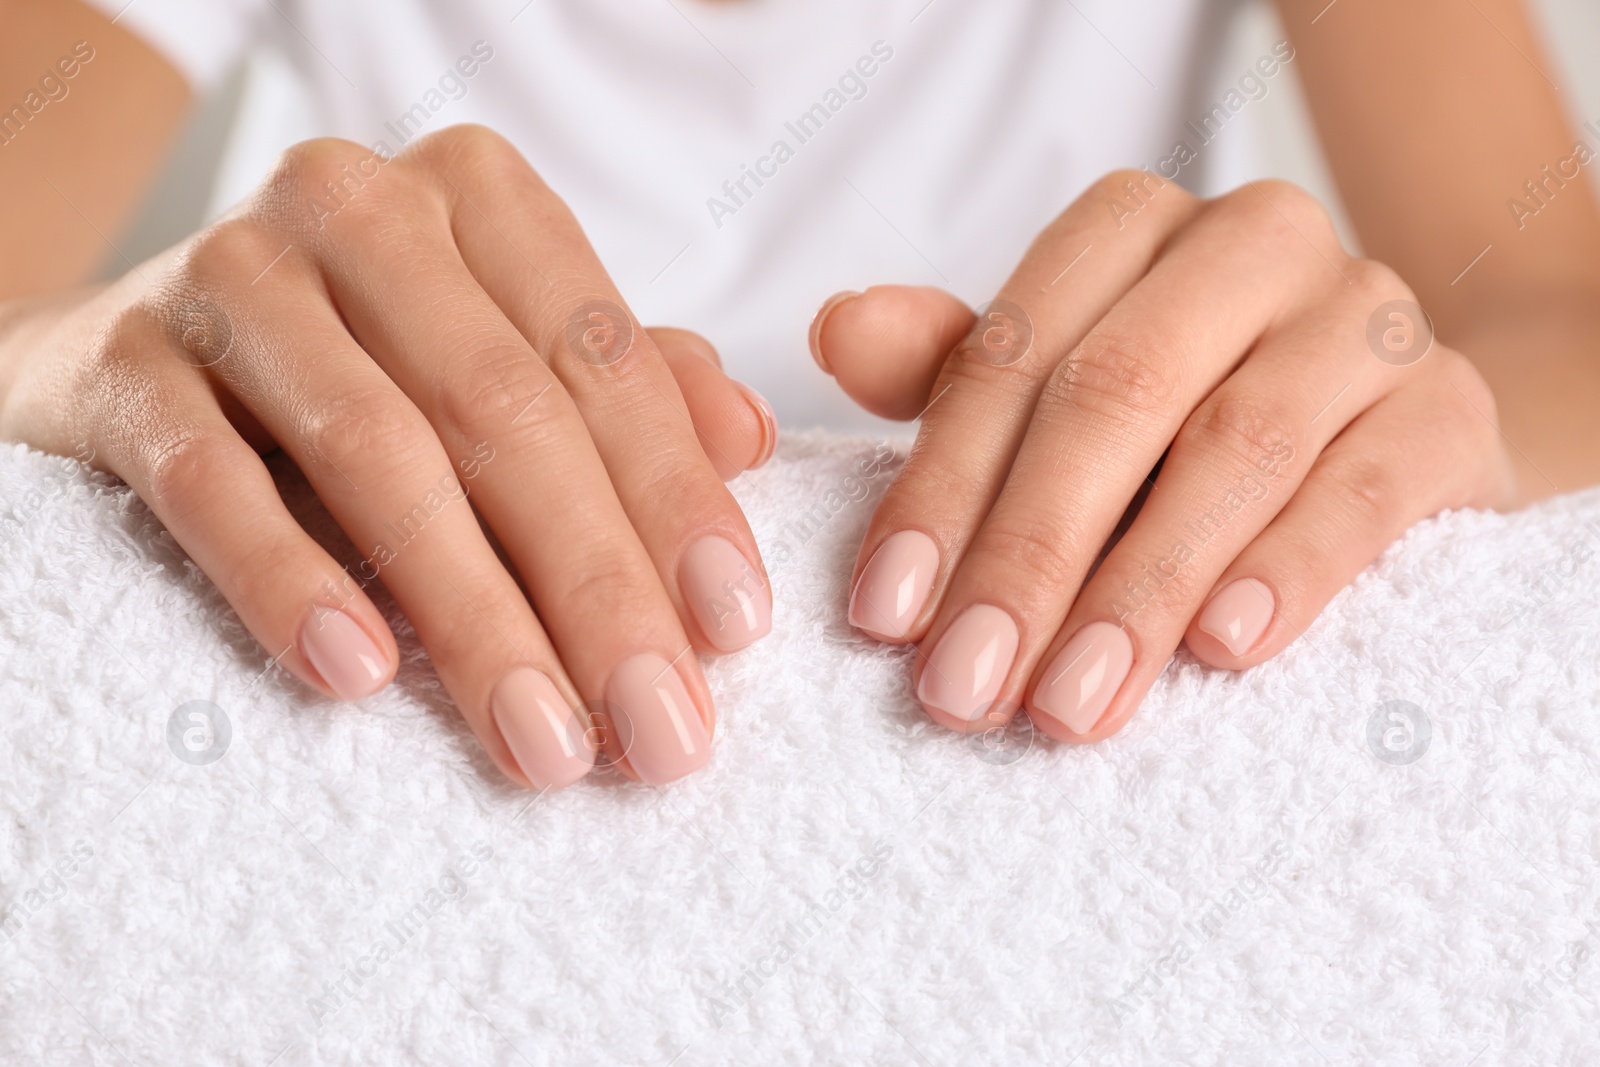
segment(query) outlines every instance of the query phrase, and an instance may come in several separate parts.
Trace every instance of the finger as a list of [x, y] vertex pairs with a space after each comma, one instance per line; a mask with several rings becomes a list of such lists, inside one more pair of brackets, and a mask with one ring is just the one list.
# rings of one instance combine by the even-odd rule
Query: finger
[[1370, 309], [1406, 291], [1392, 271], [1355, 261], [1342, 268], [1353, 284], [1262, 338], [1247, 361], [1192, 411], [1171, 443], [1146, 502], [1074, 600], [1053, 643], [1057, 651], [1042, 658], [1028, 706], [1041, 730], [1068, 741], [1106, 736], [1097, 723], [1126, 721], [1119, 713], [1137, 706], [1172, 654], [1219, 574], [1267, 525], [1298, 489], [1317, 455], [1351, 419], [1419, 372], [1374, 359], [1360, 330]]
[[[1317, 249], [1264, 238], [1279, 227], [1300, 240], [1274, 207], [1251, 192], [1213, 204], [1172, 240], [1160, 258], [1051, 373], [1039, 396], [1029, 429], [1000, 493], [962, 560], [923, 644], [932, 651], [919, 676], [919, 697], [940, 722], [972, 722], [997, 697], [1013, 708], [1077, 598], [1091, 563], [1187, 416], [1215, 388], [1273, 324], [1319, 299], [1340, 277]], [[1016, 652], [989, 665], [972, 652], [994, 632], [1007, 636]], [[1148, 659], [1165, 659], [1158, 647]]]
[[823, 304], [812, 321], [808, 336], [813, 357], [824, 371], [834, 376], [847, 395], [874, 415], [900, 420], [915, 419], [927, 405], [943, 361], [969, 331], [975, 319], [971, 310], [955, 296], [936, 288], [883, 285], [860, 292], [840, 292]]
[[122, 378], [109, 393], [122, 405], [135, 404], [148, 431], [130, 433], [125, 421], [106, 411], [92, 442], [98, 456], [137, 493], [232, 606], [271, 659], [313, 687], [339, 699], [358, 700], [380, 690], [393, 676], [399, 660], [395, 641], [383, 617], [334, 560], [297, 523], [282, 502], [267, 467], [226, 421], [203, 377], [168, 351], [165, 333], [152, 323], [146, 339], [105, 364]]
[[777, 442], [777, 419], [769, 402], [752, 388], [723, 374], [716, 351], [700, 334], [658, 326], [647, 331], [661, 353], [681, 391], [704, 452], [723, 481], [729, 481], [743, 471], [759, 468], [770, 459]]
[[1499, 507], [1508, 501], [1513, 480], [1491, 416], [1493, 401], [1484, 383], [1446, 350], [1437, 355], [1458, 365], [1448, 374], [1400, 389], [1361, 414], [1322, 454], [1297, 493], [1266, 529], [1238, 554], [1211, 587], [1213, 591], [1187, 628], [1185, 641], [1197, 657], [1218, 667], [1241, 669], [1267, 660], [1303, 633], [1329, 601], [1414, 523], [1447, 507]]
[[[623, 465], [597, 451], [594, 431], [566, 385], [527, 340], [566, 344], [565, 325], [575, 325], [579, 347], [590, 343], [588, 322], [571, 311], [593, 302], [572, 296], [575, 289], [604, 293], [606, 282], [573, 219], [501, 139], [478, 128], [425, 139], [381, 187], [374, 186], [334, 221], [342, 230], [326, 276], [333, 295], [362, 345], [422, 411], [457, 464], [488, 454], [474, 483], [474, 501], [514, 562], [579, 693], [616, 722], [631, 770], [649, 782], [665, 782], [691, 772], [709, 759], [712, 714], [709, 695], [680, 618], [706, 622], [696, 636], [707, 648], [760, 636], [765, 580], [715, 522], [749, 531], [700, 449], [686, 412], [674, 411], [675, 461], [715, 487], [713, 504], [696, 510], [693, 494], [658, 480], [651, 503], [656, 509], [683, 508], [698, 527], [669, 529], [631, 515], [616, 491]], [[662, 419], [661, 404], [634, 391], [635, 408], [612, 416], [627, 435]], [[678, 388], [642, 329], [613, 304], [626, 330], [624, 353], [648, 348], [668, 391]], [[487, 276], [507, 287], [498, 300], [521, 302], [529, 315], [544, 306], [545, 319], [515, 326], [481, 283]], [[609, 371], [562, 350], [552, 360], [579, 363], [603, 386]], [[393, 253], [396, 240], [431, 269], [415, 272]], [[369, 240], [378, 217], [395, 237], [389, 243]], [[507, 203], [522, 205], [526, 216], [500, 209]], [[564, 280], [554, 286], [539, 261]], [[396, 215], [410, 224], [395, 234]], [[645, 450], [660, 471], [661, 455]], [[496, 208], [492, 222], [480, 208]]]
[[[207, 369], [227, 386], [295, 461], [362, 556], [344, 588], [381, 578], [412, 624], [457, 706], [495, 764], [513, 780], [542, 787], [564, 785], [585, 774], [594, 761], [575, 689], [515, 582], [498, 561], [465, 497], [473, 468], [456, 469], [420, 413], [352, 340], [334, 309], [314, 294], [320, 284], [310, 257], [290, 254], [254, 285], [251, 304], [232, 307], [232, 350]], [[226, 279], [240, 257], [202, 247], [194, 273]], [[260, 245], [254, 260], [276, 242], [241, 222], [218, 232]], [[313, 645], [329, 640], [326, 629], [339, 613], [317, 612], [318, 628], [304, 639]], [[249, 274], [243, 274], [219, 294], [246, 292]]]
[[[1040, 392], [1056, 364], [1145, 272], [1170, 234], [1192, 215], [1194, 199], [1170, 183], [1157, 190], [1148, 207], [1120, 232], [1103, 203], [1109, 185], [1103, 181], [1074, 203], [1038, 238], [989, 311], [943, 363], [911, 455], [872, 517], [857, 561], [850, 612], [851, 623], [884, 641], [905, 641], [922, 637], [944, 598], [946, 586], [1005, 481]], [[952, 692], [976, 681], [951, 676], [952, 696], [932, 696], [933, 702], [957, 700]]]
[[[450, 226], [471, 276], [544, 360], [577, 409], [624, 510], [696, 646], [709, 651], [735, 651], [764, 636], [770, 628], [771, 596], [760, 554], [742, 512], [707, 459], [683, 395], [654, 342], [630, 314], [570, 212], [506, 141], [487, 131], [462, 128], [454, 142], [444, 136], [419, 147], [419, 156], [442, 173], [450, 188]], [[710, 700], [692, 656], [680, 662], [710, 716]], [[506, 368], [492, 365], [475, 376], [488, 379], [491, 390]], [[475, 374], [457, 371], [451, 377], [471, 390]]]

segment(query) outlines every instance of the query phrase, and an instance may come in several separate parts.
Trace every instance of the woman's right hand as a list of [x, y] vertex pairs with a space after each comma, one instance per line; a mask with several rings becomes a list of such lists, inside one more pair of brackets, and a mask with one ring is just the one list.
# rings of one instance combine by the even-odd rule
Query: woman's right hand
[[[686, 331], [643, 331], [626, 308], [570, 212], [508, 143], [487, 129], [465, 125], [424, 137], [387, 161], [354, 143], [322, 139], [293, 147], [252, 199], [205, 231], [97, 292], [14, 303], [0, 315], [0, 434], [55, 453], [88, 455], [131, 485], [226, 597], [271, 657], [325, 694], [355, 701], [384, 687], [398, 666], [394, 637], [361, 586], [379, 575], [417, 632], [451, 696], [495, 763], [513, 779], [540, 788], [569, 784], [591, 769], [597, 739], [640, 780], [662, 784], [706, 763], [715, 715], [694, 651], [735, 651], [770, 628], [770, 591], [752, 533], [723, 481], [769, 457], [777, 430], [766, 402], [724, 375], [709, 344]], [[363, 557], [349, 574], [292, 519], [258, 454], [276, 446], [291, 456]], [[504, 550], [527, 592], [499, 558], [479, 516]]]

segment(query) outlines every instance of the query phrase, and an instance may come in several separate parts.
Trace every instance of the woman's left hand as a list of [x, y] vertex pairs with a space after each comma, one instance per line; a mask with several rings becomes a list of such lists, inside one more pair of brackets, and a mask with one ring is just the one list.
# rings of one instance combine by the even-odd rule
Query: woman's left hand
[[1266, 180], [1206, 202], [1144, 171], [1119, 171], [1096, 183], [1041, 234], [981, 318], [942, 290], [884, 286], [830, 300], [812, 326], [813, 353], [855, 399], [879, 415], [910, 419], [926, 408], [913, 453], [874, 514], [856, 563], [849, 621], [882, 641], [918, 643], [916, 695], [933, 719], [961, 732], [993, 729], [1025, 705], [1038, 728], [1063, 741], [1098, 741], [1124, 726], [1181, 641], [1208, 664], [1238, 670], [1267, 660], [1301, 633], [1329, 600], [1411, 524], [1444, 508], [1503, 506], [1513, 498], [1512, 477], [1488, 387], [1466, 358], [1437, 342], [1409, 287], [1388, 267], [1345, 253], [1323, 207], [1297, 187]]

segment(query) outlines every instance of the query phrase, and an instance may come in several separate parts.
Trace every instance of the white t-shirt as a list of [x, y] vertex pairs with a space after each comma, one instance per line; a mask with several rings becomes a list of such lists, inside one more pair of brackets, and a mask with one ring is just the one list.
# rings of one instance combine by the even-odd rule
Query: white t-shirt
[[[806, 353], [806, 327], [814, 310], [832, 292], [888, 282], [944, 286], [974, 305], [990, 298], [1037, 232], [1095, 178], [1116, 166], [1162, 166], [1199, 113], [1206, 59], [1232, 0], [132, 0], [92, 0], [161, 50], [202, 90], [220, 78], [246, 49], [269, 50], [298, 86], [295, 101], [245, 102], [226, 171], [229, 202], [258, 180], [278, 150], [308, 136], [333, 135], [394, 150], [418, 134], [468, 120], [495, 127], [515, 143], [575, 212], [619, 288], [643, 322], [699, 329], [717, 345], [729, 370], [769, 397], [785, 426], [817, 425], [876, 430], [884, 425], [856, 410]], [[1194, 185], [1198, 163], [1185, 167], [1180, 180]]]

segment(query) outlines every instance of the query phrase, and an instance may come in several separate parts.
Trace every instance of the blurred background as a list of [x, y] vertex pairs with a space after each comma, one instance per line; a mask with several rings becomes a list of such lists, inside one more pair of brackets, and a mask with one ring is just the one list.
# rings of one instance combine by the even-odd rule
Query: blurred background
[[[287, 60], [265, 49], [252, 53], [197, 109], [166, 171], [122, 248], [135, 262], [166, 247], [218, 215], [256, 185], [269, 161], [227, 152], [230, 133], [241, 120], [292, 127], [307, 105]], [[1201, 194], [1219, 193], [1253, 177], [1276, 176], [1301, 184], [1333, 208], [1339, 200], [1321, 157], [1292, 63], [1265, 99], [1245, 109], [1218, 140], [1202, 168], [1184, 170], [1184, 178]], [[1575, 126], [1600, 119], [1600, 6], [1595, 0], [1526, 0], [1541, 27]], [[1214, 64], [1212, 100], [1221, 94], [1238, 74], [1284, 35], [1267, 0], [1242, 0]], [[121, 272], [122, 260], [113, 254], [103, 268], [107, 277]], [[1342, 217], [1340, 224], [1351, 247], [1358, 246]], [[1587, 168], [1593, 181], [1600, 171]]]
[[[1081, 48], [1038, 65], [1061, 98], [1040, 90], [1027, 115], [978, 168], [966, 169], [961, 153], [980, 143], [983, 98], [999, 86], [937, 66], [1014, 53], [950, 50], [950, 41], [975, 42], [1006, 20], [991, 17], [979, 3], [943, 6], [895, 39], [912, 59], [898, 61], [896, 77], [919, 77], [916, 103], [886, 93], [873, 97], [878, 116], [853, 115], [854, 133], [795, 164], [785, 193], [769, 195], [725, 231], [708, 221], [693, 183], [733, 174], [792, 102], [780, 86], [750, 99], [702, 84], [682, 113], [669, 107], [634, 122], [687, 122], [664, 141], [680, 154], [660, 175], [623, 170], [617, 183], [594, 181], [599, 168], [632, 165], [604, 118], [593, 81], [580, 88], [553, 74], [569, 59], [582, 63], [531, 17], [506, 41], [494, 84], [455, 109], [444, 122], [481, 121], [500, 126], [522, 106], [512, 93], [538, 93], [534, 114], [563, 119], [541, 145], [518, 144], [574, 210], [623, 295], [644, 322], [697, 329], [719, 348], [728, 371], [769, 397], [786, 429], [818, 426], [881, 437], [905, 436], [908, 428], [858, 409], [806, 354], [806, 324], [829, 293], [887, 282], [940, 285], [975, 306], [990, 297], [1038, 230], [1097, 176], [1117, 166], [1158, 166], [1157, 146], [1172, 144], [1151, 122], [1164, 97], [1100, 27], [1129, 40], [1140, 64], [1205, 59], [1162, 77], [1184, 77], [1189, 103], [1171, 117], [1201, 114], [1286, 35], [1268, 0], [1207, 0], [1204, 36], [1218, 43], [1197, 53], [1171, 47], [1180, 26], [1134, 38], [1160, 4], [1120, 6], [1121, 0], [1078, 0], [1068, 10], [1037, 0], [1041, 20], [1088, 38]], [[121, 247], [135, 262], [162, 250], [215, 218], [258, 186], [283, 146], [330, 133], [364, 139], [374, 132], [340, 117], [307, 84], [305, 38], [288, 34], [282, 10], [252, 48], [200, 101], [167, 169]], [[1261, 177], [1281, 177], [1304, 187], [1330, 208], [1350, 250], [1360, 252], [1315, 138], [1293, 61], [1182, 169], [1178, 181], [1199, 195], [1216, 195]], [[1600, 117], [1600, 3], [1595, 0], [1527, 0], [1549, 56], [1540, 66], [1561, 91], [1575, 130]], [[846, 46], [892, 13], [927, 10], [908, 0], [872, 9], [816, 1], [815, 16]], [[678, 42], [643, 35], [634, 48], [659, 48], [672, 77], [697, 77], [711, 38], [673, 23]], [[788, 88], [826, 86], [838, 56], [816, 47]], [[775, 46], [767, 30], [735, 38], [758, 55]], [[594, 5], [627, 24], [637, 20], [625, 2]], [[592, 14], [584, 0], [547, 9]], [[107, 277], [125, 268], [115, 254], [102, 267]], [[780, 12], [810, 0], [768, 0]], [[687, 186], [670, 187], [673, 175], [696, 175]], [[1015, 129], [1051, 130], [1054, 142]], [[927, 167], [940, 167], [944, 181], [927, 180]], [[952, 210], [948, 196], [969, 201]]]

